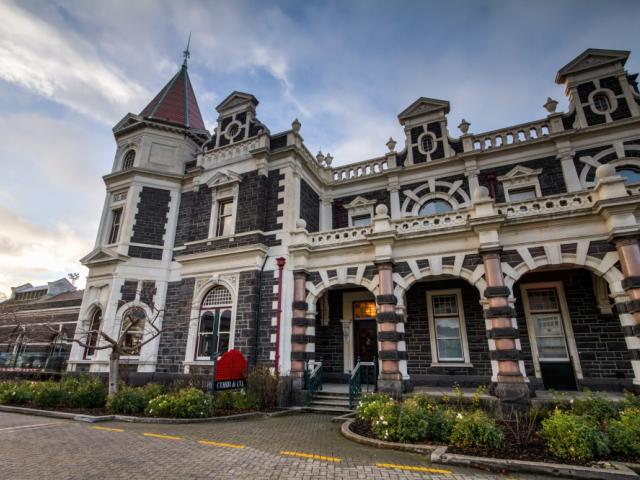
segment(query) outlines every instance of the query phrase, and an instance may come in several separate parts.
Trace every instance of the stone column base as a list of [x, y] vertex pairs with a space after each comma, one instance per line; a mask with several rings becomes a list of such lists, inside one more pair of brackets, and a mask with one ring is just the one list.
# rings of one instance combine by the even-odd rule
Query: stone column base
[[512, 413], [528, 409], [531, 405], [531, 395], [528, 384], [522, 382], [514, 383], [498, 382], [492, 385], [492, 392], [499, 400], [500, 411], [504, 415], [510, 416]]
[[292, 390], [296, 391], [297, 390], [302, 390], [304, 387], [304, 377], [302, 374], [298, 375], [295, 374], [298, 373], [302, 373], [300, 372], [292, 372]]
[[382, 374], [378, 379], [377, 384], [378, 392], [382, 393], [386, 393], [395, 398], [400, 398], [403, 393], [408, 393], [413, 391], [413, 383], [409, 380], [404, 380], [401, 378], [384, 378]]

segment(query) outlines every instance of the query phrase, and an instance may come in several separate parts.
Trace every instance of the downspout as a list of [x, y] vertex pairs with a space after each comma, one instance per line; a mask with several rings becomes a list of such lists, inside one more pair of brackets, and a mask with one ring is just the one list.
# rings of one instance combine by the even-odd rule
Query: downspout
[[262, 277], [263, 273], [268, 257], [269, 256], [265, 256], [263, 263], [258, 275], [258, 282], [257, 289], [258, 287], [257, 298], [257, 303], [255, 323], [256, 325], [254, 335], [253, 364], [256, 367], [258, 359], [259, 336], [260, 326], [261, 302], [261, 297]]
[[275, 365], [275, 372], [277, 376], [279, 373], [280, 345], [280, 330], [282, 307], [282, 290], [283, 268], [285, 265], [286, 261], [284, 257], [280, 257], [276, 259], [276, 260], [279, 271], [278, 282], [277, 305], [276, 316], [276, 320]]

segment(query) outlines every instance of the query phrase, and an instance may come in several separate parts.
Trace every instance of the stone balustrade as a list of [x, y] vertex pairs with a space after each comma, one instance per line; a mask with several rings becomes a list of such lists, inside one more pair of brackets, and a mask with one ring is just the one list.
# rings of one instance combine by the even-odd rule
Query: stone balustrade
[[381, 157], [364, 161], [343, 166], [344, 167], [337, 167], [332, 170], [332, 178], [334, 182], [340, 182], [363, 177], [379, 174], [393, 167], [389, 163], [387, 157]]
[[549, 135], [550, 131], [549, 123], [547, 119], [542, 119], [509, 127], [502, 129], [476, 134], [471, 134], [469, 137], [470, 142], [465, 147], [465, 152], [468, 151], [468, 145], [472, 151], [483, 151], [507, 146], [517, 144], [525, 143], [537, 140]]
[[400, 234], [407, 233], [430, 231], [466, 225], [471, 215], [470, 209], [465, 209], [454, 212], [422, 217], [413, 217], [392, 221], [393, 228]]
[[309, 234], [308, 241], [311, 246], [322, 246], [338, 244], [352, 241], [365, 240], [373, 231], [373, 226], [361, 226], [357, 227], [350, 227]]
[[496, 206], [498, 213], [506, 216], [507, 219], [519, 218], [546, 214], [550, 214], [573, 211], [592, 207], [596, 200], [594, 192], [589, 191], [570, 194], [564, 194], [528, 200], [515, 203], [502, 204]]

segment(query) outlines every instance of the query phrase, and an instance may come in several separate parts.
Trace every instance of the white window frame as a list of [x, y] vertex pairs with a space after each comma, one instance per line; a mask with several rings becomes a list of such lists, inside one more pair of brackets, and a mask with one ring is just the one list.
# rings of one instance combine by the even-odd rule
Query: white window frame
[[[116, 205], [112, 205], [110, 209], [109, 219], [107, 225], [105, 243], [107, 245], [115, 245], [119, 243], [122, 232], [123, 225], [125, 216], [125, 209], [123, 204]], [[121, 211], [117, 234], [115, 240], [116, 241], [111, 241], [111, 236], [113, 228], [114, 222], [114, 215], [117, 210]]]
[[[511, 202], [510, 191], [528, 188], [533, 188], [535, 192], [535, 198], [540, 198], [542, 195], [539, 178], [542, 171], [542, 169], [533, 170], [523, 166], [518, 165], [505, 175], [496, 178], [502, 184], [506, 203], [507, 202]], [[530, 201], [535, 199], [530, 199], [528, 200], [521, 200], [524, 201]]]
[[[212, 357], [199, 355], [199, 346], [201, 334], [201, 329], [202, 317], [205, 312], [211, 312], [229, 310], [231, 315], [228, 334], [229, 334], [228, 350], [232, 349], [231, 342], [232, 331], [234, 328], [234, 304], [232, 291], [224, 285], [217, 285], [211, 287], [204, 295], [200, 304], [200, 311], [196, 333], [196, 340], [193, 357], [194, 361], [210, 361]], [[217, 287], [221, 287], [226, 289], [229, 293], [231, 300], [230, 304], [223, 304], [207, 307], [203, 307], [202, 304], [210, 290]], [[220, 320], [218, 323], [217, 339], [219, 343], [220, 325]]]
[[[212, 202], [211, 219], [209, 227], [209, 238], [226, 238], [233, 237], [235, 233], [238, 203], [238, 184], [235, 184], [222, 187], [212, 188]], [[219, 216], [219, 208], [221, 203], [227, 201], [232, 201], [231, 227], [229, 235], [217, 236], [217, 231]]]
[[376, 204], [376, 200], [368, 200], [360, 196], [358, 196], [349, 203], [343, 206], [347, 210], [348, 216], [348, 226], [353, 228], [353, 218], [363, 216], [368, 214], [371, 220], [370, 226], [373, 224], [374, 212], [374, 205]]
[[[469, 346], [466, 329], [466, 322], [462, 300], [461, 289], [445, 289], [443, 290], [428, 290], [426, 294], [427, 308], [432, 360], [431, 367], [461, 367], [470, 368], [473, 366], [470, 362]], [[460, 331], [463, 354], [463, 359], [460, 361], [449, 361], [451, 360], [440, 361], [437, 348], [437, 339], [435, 327], [435, 318], [433, 310], [432, 297], [442, 295], [455, 295], [458, 308], [458, 316], [460, 324]]]
[[572, 364], [577, 379], [582, 379], [583, 376], [572, 326], [562, 281], [556, 281], [554, 282], [545, 282], [529, 283], [520, 285], [521, 294], [524, 310], [534, 369], [536, 378], [542, 378], [539, 355], [532, 314], [529, 307], [528, 290], [534, 290], [555, 288], [557, 296], [569, 355], [569, 360]]

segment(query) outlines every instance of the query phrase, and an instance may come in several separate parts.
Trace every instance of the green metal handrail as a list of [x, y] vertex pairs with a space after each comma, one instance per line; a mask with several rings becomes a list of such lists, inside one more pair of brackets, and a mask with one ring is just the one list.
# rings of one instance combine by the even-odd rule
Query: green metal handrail
[[309, 404], [311, 402], [315, 393], [322, 390], [322, 361], [313, 363], [312, 369], [309, 369], [310, 365], [308, 362], [305, 366], [304, 375], [305, 381], [305, 385], [307, 392], [307, 400]]
[[[361, 362], [358, 356], [356, 361], [356, 365], [350, 375], [349, 380], [349, 408], [353, 409], [355, 402], [360, 396], [362, 392], [362, 372], [364, 367], [365, 373], [365, 379], [367, 385], [372, 384], [374, 385], [374, 392], [377, 391], [378, 363], [377, 359], [375, 356], [372, 362]], [[373, 378], [371, 378], [371, 374], [373, 374]]]

